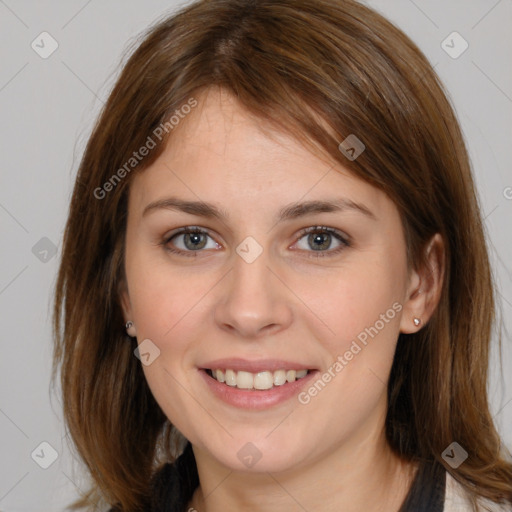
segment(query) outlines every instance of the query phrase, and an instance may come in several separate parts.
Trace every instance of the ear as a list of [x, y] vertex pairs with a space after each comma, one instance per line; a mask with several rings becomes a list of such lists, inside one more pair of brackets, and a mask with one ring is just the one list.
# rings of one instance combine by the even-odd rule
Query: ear
[[125, 280], [122, 280], [118, 287], [118, 294], [123, 313], [125, 323], [132, 319], [132, 309], [127, 286]]
[[[413, 333], [419, 331], [422, 327], [428, 323], [440, 299], [444, 279], [445, 259], [445, 251], [444, 242], [440, 234], [436, 233], [426, 245], [424, 255], [424, 263], [422, 263], [420, 268], [411, 270], [406, 298], [403, 309], [400, 327], [400, 332], [405, 333]], [[419, 324], [415, 326], [414, 318], [421, 320]]]

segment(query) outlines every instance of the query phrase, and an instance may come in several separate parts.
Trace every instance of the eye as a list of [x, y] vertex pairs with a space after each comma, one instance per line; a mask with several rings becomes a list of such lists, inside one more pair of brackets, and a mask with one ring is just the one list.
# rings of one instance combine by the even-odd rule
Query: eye
[[309, 255], [313, 257], [332, 255], [338, 253], [350, 245], [348, 237], [335, 229], [321, 226], [317, 226], [308, 228], [301, 231], [299, 240], [296, 243], [297, 248], [309, 252], [318, 253]]
[[183, 254], [188, 256], [193, 254], [185, 254], [188, 253], [199, 252], [203, 249], [216, 249], [221, 248], [219, 244], [213, 240], [211, 236], [205, 231], [197, 227], [187, 227], [167, 237], [162, 241], [168, 251], [175, 253]]
[[[316, 257], [330, 256], [335, 255], [344, 249], [350, 246], [349, 237], [334, 229], [322, 226], [316, 226], [303, 229], [300, 233], [298, 240], [294, 247], [311, 254], [307, 256]], [[183, 229], [164, 238], [161, 243], [165, 248], [169, 252], [185, 256], [196, 256], [204, 249], [220, 249], [221, 245], [216, 242], [205, 230], [195, 226], [190, 226]]]

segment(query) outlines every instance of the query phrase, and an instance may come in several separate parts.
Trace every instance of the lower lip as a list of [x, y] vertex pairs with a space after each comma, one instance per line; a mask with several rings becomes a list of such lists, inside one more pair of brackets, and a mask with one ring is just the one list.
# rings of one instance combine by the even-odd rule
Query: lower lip
[[280, 386], [275, 386], [268, 390], [245, 390], [230, 386], [219, 382], [208, 374], [205, 369], [199, 371], [212, 393], [226, 403], [239, 408], [257, 410], [266, 409], [284, 402], [297, 395], [304, 386], [316, 375], [317, 371], [311, 371], [304, 377], [293, 382], [288, 382]]

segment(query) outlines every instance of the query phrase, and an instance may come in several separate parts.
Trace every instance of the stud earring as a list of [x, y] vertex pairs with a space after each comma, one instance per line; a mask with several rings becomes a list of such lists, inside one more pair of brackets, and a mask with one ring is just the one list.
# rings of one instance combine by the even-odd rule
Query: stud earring
[[125, 325], [127, 333], [130, 337], [135, 337], [136, 335], [136, 331], [133, 322], [129, 321]]
[[419, 326], [421, 323], [421, 319], [417, 318], [414, 318], [413, 321], [415, 325], [415, 326]]

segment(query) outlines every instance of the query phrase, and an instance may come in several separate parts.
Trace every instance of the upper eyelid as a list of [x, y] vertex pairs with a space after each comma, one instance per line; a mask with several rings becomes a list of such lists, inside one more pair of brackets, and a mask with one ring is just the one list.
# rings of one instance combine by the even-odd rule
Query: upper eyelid
[[195, 233], [206, 234], [212, 238], [216, 238], [212, 236], [212, 231], [206, 228], [202, 228], [197, 226], [187, 226], [182, 228], [179, 228], [170, 234], [167, 234], [163, 236], [164, 241], [169, 241], [173, 238], [177, 236], [189, 233]]
[[305, 235], [315, 231], [328, 233], [330, 234], [337, 235], [341, 238], [346, 241], [350, 241], [350, 237], [344, 232], [338, 229], [326, 226], [320, 226], [316, 225], [318, 226], [313, 226], [305, 228], [299, 230], [299, 234], [301, 237]]

